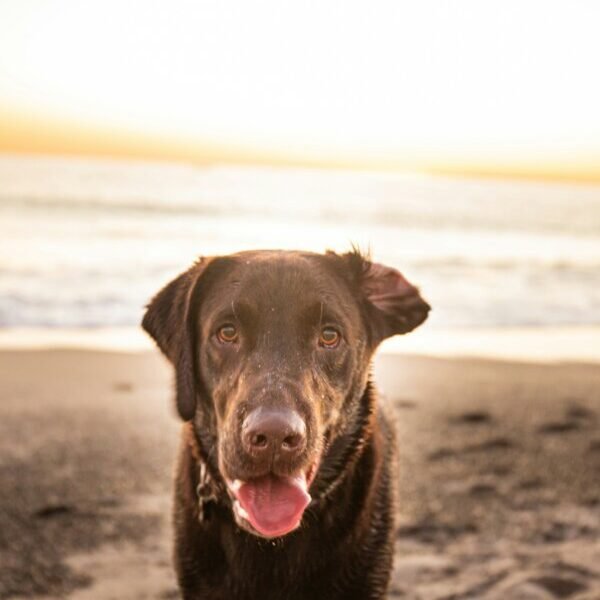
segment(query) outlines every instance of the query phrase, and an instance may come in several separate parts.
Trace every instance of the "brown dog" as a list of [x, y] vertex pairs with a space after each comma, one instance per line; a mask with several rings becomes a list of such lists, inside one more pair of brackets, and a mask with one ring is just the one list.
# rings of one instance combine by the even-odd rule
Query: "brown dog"
[[370, 262], [356, 251], [342, 255], [276, 251], [260, 251], [202, 259], [159, 292], [149, 305], [142, 324], [175, 367], [177, 409], [185, 423], [177, 471], [175, 500], [176, 568], [184, 599], [233, 600], [292, 600], [381, 599], [385, 594], [392, 565], [396, 476], [394, 430], [379, 406], [370, 378], [370, 365], [375, 349], [384, 338], [411, 331], [425, 320], [430, 307], [397, 270]]

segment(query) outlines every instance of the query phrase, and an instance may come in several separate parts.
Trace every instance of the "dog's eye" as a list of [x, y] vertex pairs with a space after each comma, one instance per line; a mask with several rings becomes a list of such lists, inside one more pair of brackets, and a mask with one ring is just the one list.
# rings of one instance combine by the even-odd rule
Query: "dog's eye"
[[334, 348], [338, 345], [340, 340], [340, 336], [339, 332], [335, 329], [331, 327], [327, 327], [321, 330], [319, 341], [319, 344], [324, 347], [330, 348]]
[[219, 328], [217, 332], [217, 337], [220, 342], [227, 343], [231, 343], [236, 341], [238, 337], [238, 333], [236, 327], [230, 323]]

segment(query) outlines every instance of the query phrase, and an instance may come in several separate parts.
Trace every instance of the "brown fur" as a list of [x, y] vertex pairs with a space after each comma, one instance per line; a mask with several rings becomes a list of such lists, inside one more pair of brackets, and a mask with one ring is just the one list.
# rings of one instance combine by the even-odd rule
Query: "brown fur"
[[[190, 600], [294, 600], [379, 599], [385, 596], [392, 563], [396, 477], [394, 430], [378, 402], [370, 377], [370, 361], [379, 342], [392, 334], [406, 333], [424, 321], [429, 308], [417, 291], [396, 270], [372, 263], [355, 252], [344, 255], [265, 251], [202, 260], [162, 290], [149, 305], [143, 324], [175, 367], [177, 406], [184, 424], [175, 489], [176, 566], [183, 597]], [[313, 500], [304, 512], [300, 528], [276, 539], [264, 539], [235, 519], [225, 480], [260, 477], [268, 467], [278, 476], [288, 475], [315, 463], [319, 468], [309, 491]], [[240, 439], [240, 423], [249, 410], [262, 405], [291, 407], [301, 415], [307, 427], [307, 448], [292, 459], [278, 460], [266, 468], [244, 452]], [[213, 341], [214, 326], [224, 320], [233, 321], [243, 334], [239, 343], [222, 345]], [[339, 348], [325, 350], [313, 341], [324, 322], [333, 323], [343, 334]], [[197, 486], [210, 493], [200, 509]]]

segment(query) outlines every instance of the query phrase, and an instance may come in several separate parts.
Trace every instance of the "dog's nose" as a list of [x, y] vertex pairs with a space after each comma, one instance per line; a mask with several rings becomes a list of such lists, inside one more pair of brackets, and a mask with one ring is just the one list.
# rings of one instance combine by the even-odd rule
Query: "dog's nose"
[[242, 441], [246, 451], [255, 456], [265, 457], [269, 455], [283, 454], [291, 457], [300, 454], [306, 446], [306, 427], [304, 421], [297, 412], [289, 409], [281, 409], [260, 407], [253, 410], [245, 419], [242, 426]]

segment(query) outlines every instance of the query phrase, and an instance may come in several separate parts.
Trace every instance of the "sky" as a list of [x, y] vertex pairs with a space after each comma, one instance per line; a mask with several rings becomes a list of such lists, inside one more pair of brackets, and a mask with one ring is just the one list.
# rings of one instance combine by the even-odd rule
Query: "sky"
[[280, 162], [600, 180], [600, 1], [467, 0], [371, 1], [228, 1], [0, 0], [0, 151], [115, 155], [207, 161]]

